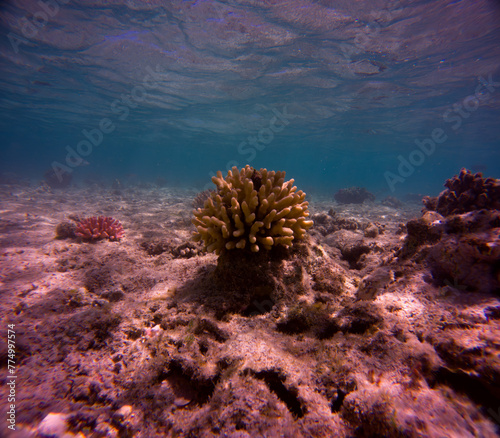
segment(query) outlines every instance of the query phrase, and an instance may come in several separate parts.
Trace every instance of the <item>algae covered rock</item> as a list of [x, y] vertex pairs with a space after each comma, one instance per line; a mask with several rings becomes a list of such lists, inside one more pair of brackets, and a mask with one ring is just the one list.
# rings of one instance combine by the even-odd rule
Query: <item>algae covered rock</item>
[[446, 234], [443, 235], [442, 239], [429, 249], [427, 260], [434, 279], [441, 285], [452, 285], [463, 290], [500, 294], [500, 210], [480, 210], [449, 217], [445, 225]]
[[462, 168], [459, 174], [446, 181], [444, 185], [447, 188], [437, 197], [424, 197], [423, 201], [426, 210], [435, 211], [444, 216], [469, 212], [482, 209], [492, 210], [496, 210], [500, 209], [500, 180], [492, 178], [484, 178], [481, 173], [472, 174], [469, 170]]
[[285, 182], [285, 172], [264, 169], [256, 170], [248, 165], [240, 170], [234, 166], [224, 179], [220, 170], [212, 180], [217, 188], [206, 200], [203, 207], [193, 211], [194, 217], [192, 222], [198, 230], [194, 235], [194, 241], [203, 240], [206, 250], [218, 254], [225, 250], [244, 249], [257, 252], [262, 248], [268, 250], [276, 246], [290, 247], [294, 240], [302, 238], [313, 223], [308, 217], [308, 204], [305, 200], [306, 194], [293, 185], [294, 179]]

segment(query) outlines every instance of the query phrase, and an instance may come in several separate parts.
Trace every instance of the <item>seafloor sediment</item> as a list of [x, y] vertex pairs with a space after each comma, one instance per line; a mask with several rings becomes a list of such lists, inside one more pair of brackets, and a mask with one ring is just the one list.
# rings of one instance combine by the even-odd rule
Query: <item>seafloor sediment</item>
[[[24, 436], [149, 437], [496, 437], [500, 420], [500, 306], [497, 287], [499, 269], [491, 239], [498, 239], [494, 217], [485, 227], [483, 219], [473, 221], [463, 215], [451, 223], [420, 214], [421, 205], [407, 204], [394, 209], [376, 202], [339, 205], [323, 198], [309, 199], [314, 224], [305, 240], [286, 253], [270, 252], [259, 259], [238, 256], [224, 257], [204, 253], [201, 244], [191, 242], [193, 191], [168, 188], [111, 189], [95, 186], [58, 191], [12, 184], [0, 186], [0, 293], [2, 381], [7, 374], [7, 324], [15, 324], [16, 393], [16, 427]], [[72, 237], [56, 238], [56, 226], [90, 216], [112, 216], [123, 224], [125, 235], [120, 241], [101, 240], [90, 244]], [[0, 411], [8, 411], [8, 386], [0, 385]], [[481, 248], [475, 260], [459, 249], [460, 245]]]

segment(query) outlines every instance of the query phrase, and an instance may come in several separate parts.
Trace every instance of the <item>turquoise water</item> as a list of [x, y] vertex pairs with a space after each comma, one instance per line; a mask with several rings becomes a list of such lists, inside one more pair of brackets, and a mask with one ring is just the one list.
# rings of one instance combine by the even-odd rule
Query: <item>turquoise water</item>
[[388, 195], [401, 196], [407, 193], [438, 194], [444, 181], [464, 167], [500, 178], [500, 3], [493, 1], [210, 1], [41, 1], [4, 1], [1, 7], [0, 120], [2, 136], [0, 173], [4, 176], [41, 181], [46, 170], [71, 173], [73, 183], [114, 180], [152, 182], [162, 176], [171, 185], [204, 189], [215, 171], [248, 164], [287, 172], [305, 191], [328, 194], [352, 185], [364, 186], [381, 198]]

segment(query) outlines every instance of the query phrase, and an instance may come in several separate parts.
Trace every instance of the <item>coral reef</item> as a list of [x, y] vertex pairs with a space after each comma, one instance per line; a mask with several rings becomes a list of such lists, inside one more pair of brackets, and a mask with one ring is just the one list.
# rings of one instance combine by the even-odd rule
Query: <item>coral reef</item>
[[306, 218], [309, 214], [304, 192], [293, 186], [294, 180], [285, 181], [285, 172], [264, 169], [256, 170], [248, 165], [240, 171], [234, 166], [224, 179], [220, 170], [212, 180], [218, 188], [206, 200], [203, 208], [193, 211], [195, 217], [192, 222], [198, 230], [194, 235], [194, 241], [203, 240], [206, 250], [218, 254], [225, 250], [240, 249], [249, 249], [253, 252], [257, 252], [262, 248], [269, 250], [276, 246], [290, 247], [295, 239], [301, 239], [314, 222]]
[[[209, 437], [216, 436], [365, 437], [473, 436], [498, 438], [498, 407], [500, 403], [500, 339], [499, 252], [500, 211], [484, 209], [445, 217], [432, 210], [421, 215], [419, 206], [406, 203], [395, 211], [378, 203], [336, 205], [337, 214], [330, 210], [332, 200], [324, 199], [309, 206], [314, 226], [288, 249], [281, 244], [269, 250], [222, 251], [220, 255], [203, 251], [204, 242], [192, 242], [192, 190], [138, 188], [122, 190], [120, 198], [102, 190], [73, 188], [71, 192], [0, 187], [0, 201], [11, 204], [0, 220], [0, 247], [2, 254], [0, 311], [15, 325], [19, 376], [23, 376], [23, 390], [16, 395], [16, 417], [21, 435], [32, 436], [93, 435], [116, 437]], [[90, 210], [99, 204], [104, 217], [120, 210], [120, 221], [127, 221], [127, 237], [119, 244], [80, 245], [65, 239], [84, 217], [77, 213]], [[4, 388], [0, 400], [6, 401], [9, 388]], [[61, 238], [53, 239], [56, 225]]]
[[111, 217], [100, 216], [98, 217], [89, 217], [79, 222], [75, 231], [75, 235], [85, 240], [93, 241], [94, 240], [108, 239], [111, 241], [116, 241], [121, 239], [124, 235], [123, 227], [119, 221]]
[[368, 192], [366, 188], [356, 187], [351, 187], [349, 188], [341, 189], [335, 193], [334, 198], [336, 201], [342, 204], [361, 204], [366, 200], [370, 201], [374, 201], [376, 196], [369, 192]]
[[456, 214], [460, 214], [481, 209], [496, 210], [500, 209], [500, 180], [492, 178], [483, 178], [482, 173], [478, 173], [472, 174], [469, 170], [462, 168], [459, 174], [446, 181], [444, 185], [447, 189], [440, 193], [439, 197], [431, 197], [427, 196], [422, 199], [426, 210], [435, 211], [444, 216]]

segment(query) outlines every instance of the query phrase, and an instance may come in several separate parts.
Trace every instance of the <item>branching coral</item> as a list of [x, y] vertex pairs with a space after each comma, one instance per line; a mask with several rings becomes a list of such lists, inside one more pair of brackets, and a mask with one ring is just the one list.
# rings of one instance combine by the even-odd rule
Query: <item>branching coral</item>
[[193, 212], [195, 217], [192, 221], [197, 229], [193, 239], [197, 241], [203, 240], [207, 251], [219, 254], [224, 250], [241, 249], [249, 249], [253, 252], [257, 252], [262, 248], [269, 250], [274, 246], [281, 245], [289, 248], [295, 239], [300, 239], [313, 224], [312, 220], [307, 220], [308, 213], [308, 202], [304, 201], [306, 194], [293, 185], [294, 179], [285, 182], [285, 172], [262, 169], [258, 170], [248, 166], [240, 170], [234, 166], [224, 179], [220, 170], [212, 180], [218, 189], [206, 200], [203, 208], [199, 208]]
[[75, 235], [85, 240], [98, 240], [107, 238], [111, 241], [120, 240], [124, 235], [123, 227], [119, 221], [111, 217], [98, 216], [100, 217], [89, 217], [79, 222], [75, 230]]

